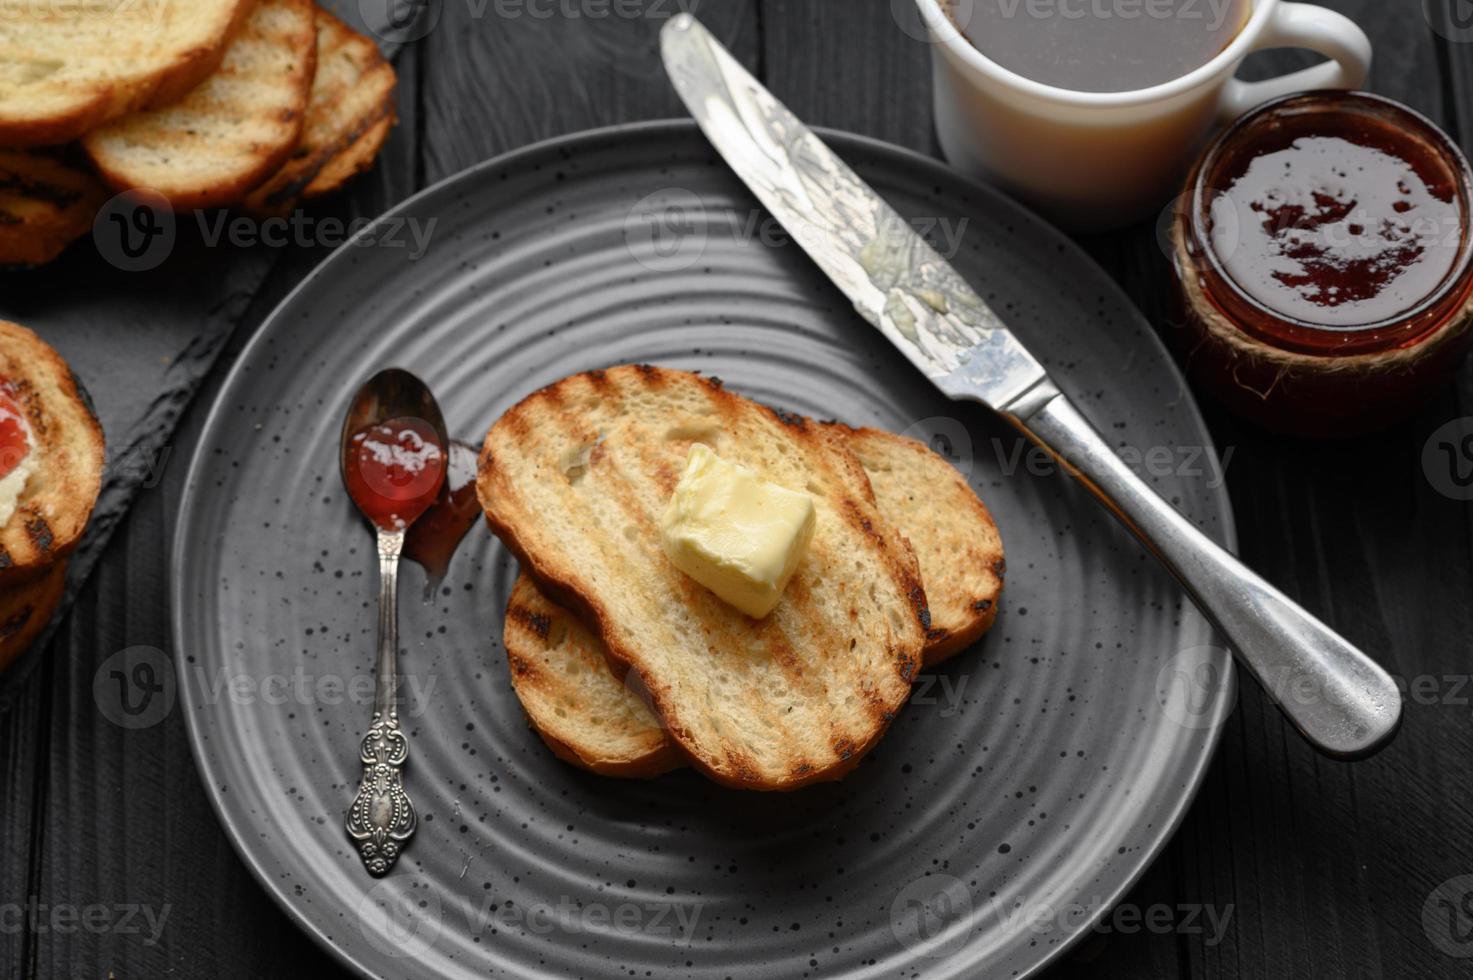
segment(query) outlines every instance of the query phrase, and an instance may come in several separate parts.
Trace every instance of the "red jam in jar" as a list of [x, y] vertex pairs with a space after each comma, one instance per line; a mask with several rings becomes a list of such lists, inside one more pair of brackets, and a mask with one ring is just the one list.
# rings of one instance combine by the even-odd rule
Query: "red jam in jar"
[[435, 502], [445, 479], [446, 463], [436, 431], [427, 420], [416, 418], [394, 418], [358, 431], [351, 438], [351, 452], [344, 476], [351, 497], [376, 526], [390, 530], [402, 530], [411, 524]]
[[30, 451], [30, 430], [23, 411], [14, 399], [4, 389], [4, 381], [0, 379], [0, 480], [8, 475], [22, 463]]
[[1187, 321], [1188, 367], [1195, 379], [1235, 410], [1275, 430], [1314, 435], [1351, 434], [1388, 425], [1416, 408], [1449, 373], [1466, 346], [1473, 265], [1469, 231], [1473, 176], [1460, 150], [1428, 120], [1395, 102], [1363, 93], [1316, 92], [1273, 101], [1244, 117], [1215, 141], [1193, 171], [1172, 237]]

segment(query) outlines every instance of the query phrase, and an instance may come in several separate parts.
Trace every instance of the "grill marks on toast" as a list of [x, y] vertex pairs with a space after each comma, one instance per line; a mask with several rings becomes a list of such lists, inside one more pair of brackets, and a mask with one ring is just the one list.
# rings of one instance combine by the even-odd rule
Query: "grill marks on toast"
[[132, 111], [179, 100], [219, 66], [227, 42], [250, 9], [251, 0], [153, 0], [149, 2], [39, 3], [34, 0], [0, 0], [0, 145], [18, 147], [61, 144], [73, 140], [104, 123]]
[[835, 426], [866, 468], [882, 512], [904, 529], [925, 528], [925, 533], [911, 533], [926, 590], [929, 615], [925, 664], [932, 667], [972, 645], [994, 623], [1005, 574], [1002, 540], [992, 516], [960, 473], [920, 442], [878, 430]]
[[298, 145], [315, 73], [317, 38], [315, 4], [310, 0], [260, 0], [232, 39], [219, 68], [178, 103], [129, 115], [87, 135], [82, 143], [106, 181], [117, 189], [146, 188], [163, 194], [177, 210], [229, 205], [278, 170]]
[[[660, 548], [658, 523], [654, 516], [662, 511], [679, 477], [680, 468], [692, 444], [688, 441], [664, 439], [659, 432], [628, 424], [598, 443], [590, 455], [589, 474], [619, 504], [621, 527], [638, 526], [645, 547]], [[794, 690], [804, 702], [823, 703], [828, 692], [822, 688], [817, 670], [805, 675], [802, 662], [776, 615], [760, 623], [741, 617], [734, 641], [750, 650], [760, 651], [776, 666], [785, 687]], [[718, 616], [724, 611], [724, 605], [696, 582], [662, 564], [664, 588], [682, 597], [681, 609], [707, 607]], [[609, 448], [626, 448], [632, 441], [661, 448], [653, 459], [647, 459], [648, 471], [622, 465], [622, 454]], [[753, 706], [768, 730], [776, 731], [788, 721], [769, 701], [758, 700]], [[803, 624], [805, 635], [813, 635], [824, 626], [810, 608]], [[755, 769], [756, 764], [745, 752], [732, 748], [729, 756], [743, 767]], [[717, 660], [727, 655], [726, 644], [715, 643], [706, 655]], [[811, 552], [805, 560], [809, 568], [825, 566], [825, 556]], [[805, 610], [799, 602], [791, 602], [788, 613], [802, 616]], [[807, 725], [824, 725], [823, 718], [813, 717]], [[568, 431], [576, 430], [567, 411]]]
[[[872, 746], [907, 695], [924, 636], [909, 597], [920, 581], [914, 556], [866, 501], [870, 491], [861, 467], [815, 424], [765, 410], [694, 374], [636, 365], [576, 376], [529, 396], [491, 429], [481, 459], [478, 489], [491, 526], [557, 599], [567, 596], [592, 625], [613, 664], [636, 671], [673, 738], [698, 767], [727, 785], [783, 790], [843, 774]], [[702, 590], [692, 593], [659, 551], [651, 527], [667, 497], [660, 489], [694, 438], [714, 441], [718, 451], [798, 490], [821, 484], [820, 525], [810, 559], [825, 563], [799, 611], [790, 595], [764, 623], [755, 623]], [[562, 478], [561, 467], [584, 448], [595, 466], [577, 483]], [[846, 604], [873, 591], [877, 601], [851, 623]], [[572, 435], [604, 433], [598, 459]], [[861, 535], [842, 513], [846, 499], [872, 531]], [[632, 514], [640, 518], [634, 542], [623, 537]]]
[[0, 530], [0, 588], [48, 574], [52, 565], [75, 549], [100, 491], [104, 452], [102, 430], [64, 360], [32, 332], [11, 322], [0, 321], [0, 381], [28, 418], [34, 440], [37, 468], [28, 480], [12, 517]]
[[395, 72], [374, 43], [325, 10], [317, 10], [316, 71], [309, 94], [300, 144], [278, 171], [245, 198], [246, 209], [261, 214], [287, 213], [301, 198], [316, 198], [337, 189], [348, 179], [369, 166], [385, 140], [394, 120]]
[[89, 173], [51, 155], [26, 150], [0, 150], [0, 265], [39, 265], [51, 261], [71, 242], [91, 230], [95, 214], [108, 194], [99, 181]]
[[[626, 777], [650, 777], [683, 765], [683, 759], [637, 694], [614, 681], [605, 664], [602, 645], [566, 611], [544, 598], [527, 578], [517, 580], [509, 604], [506, 637], [513, 684], [519, 698], [539, 717], [550, 719], [536, 729], [556, 755], [576, 765], [606, 775]], [[608, 698], [603, 685], [611, 685], [621, 692], [620, 700]]]
[[[853, 449], [867, 472], [882, 513], [914, 544], [927, 593], [916, 591], [911, 600], [930, 603], [925, 661], [929, 664], [970, 643], [993, 623], [1005, 565], [1000, 538], [988, 512], [956, 469], [921, 443], [883, 431], [825, 424], [822, 429]], [[526, 658], [536, 656], [540, 665], [536, 683], [552, 698], [581, 664], [603, 660], [607, 653], [598, 638], [584, 631], [551, 650], [514, 625], [526, 602], [559, 615], [569, 615], [541, 594], [526, 574], [519, 576], [508, 613], [505, 643], [515, 686], [533, 726], [564, 760], [601, 772], [607, 771], [586, 760], [622, 753], [621, 775], [657, 775], [671, 766], [663, 756], [658, 766], [636, 757], [642, 746], [654, 750], [670, 746], [663, 726], [631, 684], [620, 684], [612, 673], [586, 679], [581, 693], [593, 703], [588, 712], [624, 718], [624, 725], [594, 733], [578, 725], [578, 718], [557, 717], [524, 693], [529, 683], [517, 674]], [[881, 725], [889, 723], [896, 711], [873, 691], [864, 692], [865, 705]], [[835, 757], [848, 761], [858, 748], [840, 732], [830, 731], [826, 735]], [[808, 582], [802, 568], [788, 587], [796, 606], [806, 607]], [[853, 635], [859, 612], [848, 604], [843, 611]], [[800, 762], [791, 773], [795, 780], [808, 775]], [[865, 518], [858, 508], [848, 508], [863, 528]], [[815, 626], [806, 622], [802, 630], [811, 633]], [[700, 587], [688, 582], [694, 596]], [[856, 641], [844, 640], [841, 650]]]

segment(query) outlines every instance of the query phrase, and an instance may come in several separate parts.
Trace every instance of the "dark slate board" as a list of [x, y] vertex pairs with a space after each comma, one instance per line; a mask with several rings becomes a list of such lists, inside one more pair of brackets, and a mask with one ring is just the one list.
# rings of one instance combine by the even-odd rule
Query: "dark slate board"
[[[236, 217], [219, 210], [158, 219], [173, 227], [172, 238], [132, 236], [146, 270], [129, 271], [126, 254], [119, 258], [117, 227], [103, 218], [90, 237], [78, 241], [57, 261], [41, 269], [0, 272], [0, 317], [32, 328], [66, 358], [92, 399], [107, 438], [107, 472], [93, 520], [68, 569], [68, 588], [56, 618], [63, 616], [140, 488], [157, 485], [177, 448], [169, 438], [183, 411], [264, 281], [281, 248], [261, 243], [261, 226], [233, 237], [221, 223]], [[380, 41], [384, 52], [392, 57], [423, 20], [394, 29], [394, 4], [338, 0], [326, 4], [351, 24]], [[0, 696], [31, 668], [50, 635], [50, 630], [7, 672], [10, 676]], [[333, 215], [333, 204], [308, 210], [315, 219]]]
[[[158, 267], [148, 272], [125, 272], [108, 263], [88, 240], [81, 241], [56, 262], [39, 270], [8, 273], [0, 283], [0, 317], [29, 327], [62, 353], [89, 394], [101, 421], [107, 441], [107, 470], [94, 517], [68, 569], [68, 588], [59, 616], [64, 614], [141, 485], [156, 484], [175, 449], [168, 438], [181, 413], [265, 277], [273, 257], [267, 249], [209, 249], [190, 239], [193, 228], [185, 227], [172, 254]], [[8, 670], [10, 684], [30, 670], [45, 638]]]

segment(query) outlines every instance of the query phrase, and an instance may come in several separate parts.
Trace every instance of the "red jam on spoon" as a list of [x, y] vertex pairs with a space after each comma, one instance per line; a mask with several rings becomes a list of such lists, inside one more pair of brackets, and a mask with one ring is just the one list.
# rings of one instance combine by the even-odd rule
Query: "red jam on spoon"
[[10, 395], [3, 390], [4, 381], [0, 379], [0, 480], [10, 474], [26, 457], [30, 451], [29, 427], [26, 421], [23, 411]]
[[433, 426], [424, 419], [403, 417], [389, 419], [356, 432], [351, 438], [350, 464], [345, 467], [344, 477], [350, 496], [374, 525], [389, 531], [400, 531], [412, 524], [435, 502], [446, 476], [446, 461]]

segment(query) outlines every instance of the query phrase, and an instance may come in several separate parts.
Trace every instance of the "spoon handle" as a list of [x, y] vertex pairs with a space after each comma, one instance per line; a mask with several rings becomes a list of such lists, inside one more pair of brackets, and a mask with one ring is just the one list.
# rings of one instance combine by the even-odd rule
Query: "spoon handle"
[[377, 541], [380, 575], [378, 642], [373, 720], [359, 747], [363, 770], [361, 784], [345, 819], [347, 832], [356, 843], [367, 871], [375, 877], [382, 877], [393, 867], [406, 841], [414, 834], [418, 822], [414, 806], [404, 790], [402, 768], [408, 756], [408, 743], [399, 726], [397, 665], [398, 643], [397, 616], [397, 585], [398, 567], [405, 536], [404, 532], [379, 531]]

